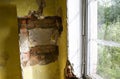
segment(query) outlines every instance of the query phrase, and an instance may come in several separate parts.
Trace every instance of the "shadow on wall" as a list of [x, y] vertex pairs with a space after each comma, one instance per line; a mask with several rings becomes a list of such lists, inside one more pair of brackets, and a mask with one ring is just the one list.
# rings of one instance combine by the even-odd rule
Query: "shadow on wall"
[[[6, 76], [7, 78], [5, 79], [10, 79], [8, 78], [15, 79], [21, 79], [21, 75], [20, 62], [18, 61], [20, 61], [19, 57], [20, 59], [19, 52], [19, 47], [18, 43], [19, 45], [18, 40], [18, 33], [17, 35], [18, 31], [15, 30], [18, 30], [14, 28], [10, 28], [9, 31], [8, 37], [6, 37], [6, 39], [4, 41], [4, 45], [5, 45], [3, 49], [5, 49], [4, 52], [3, 57], [4, 55], [5, 64], [6, 70], [5, 68], [6, 72], [7, 75]], [[13, 72], [10, 72], [11, 71]]]
[[0, 79], [21, 79], [21, 71], [20, 66], [19, 51], [18, 35], [17, 20], [16, 7], [13, 5], [4, 4], [0, 4]]

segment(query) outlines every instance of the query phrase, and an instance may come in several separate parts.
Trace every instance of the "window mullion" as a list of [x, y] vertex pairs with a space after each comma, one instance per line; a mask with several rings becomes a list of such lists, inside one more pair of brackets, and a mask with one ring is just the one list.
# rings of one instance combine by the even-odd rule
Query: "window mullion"
[[86, 63], [86, 75], [89, 75], [85, 78], [89, 79], [89, 76], [90, 78], [92, 74], [96, 73], [97, 58], [97, 41], [91, 41], [92, 39], [97, 40], [97, 1], [95, 0], [86, 0], [89, 2], [86, 3], [87, 7], [87, 11], [86, 12], [87, 16], [86, 19], [87, 17], [86, 22], [86, 28], [87, 26], [86, 30], [87, 28], [86, 33], [87, 33], [86, 44], [87, 42], [86, 46], [87, 44], [86, 49], [86, 56], [87, 54], [86, 58], [87, 62]]
[[82, 72], [83, 78], [86, 78], [87, 72], [87, 49], [86, 51], [87, 45], [87, 12], [88, 14], [87, 9], [87, 0], [83, 0], [82, 3], [82, 70], [81, 68]]
[[116, 47], [120, 47], [120, 43], [119, 43], [112, 41], [100, 40], [98, 38], [97, 43], [99, 44], [107, 46], [111, 46], [114, 47], [112, 46]]

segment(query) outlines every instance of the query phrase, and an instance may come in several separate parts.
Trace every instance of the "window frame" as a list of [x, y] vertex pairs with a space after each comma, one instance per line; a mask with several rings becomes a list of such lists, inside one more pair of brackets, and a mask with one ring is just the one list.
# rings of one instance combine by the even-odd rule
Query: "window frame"
[[[94, 74], [91, 74], [90, 67], [89, 68], [90, 65], [89, 64], [91, 59], [91, 57], [89, 61], [90, 51], [91, 47], [90, 49], [90, 43], [89, 45], [90, 41], [95, 42], [96, 42], [97, 47], [98, 45], [99, 44], [104, 46], [115, 47], [120, 47], [120, 43], [114, 41], [112, 42], [113, 46], [111, 46], [108, 44], [102, 44], [103, 41], [104, 43], [104, 41], [108, 43], [110, 42], [110, 41], [103, 39], [105, 40], [102, 40], [98, 38], [97, 39], [97, 35], [98, 34], [96, 34], [96, 37], [94, 37], [94, 34], [91, 39], [90, 35], [91, 37], [90, 33], [91, 34], [89, 29], [91, 29], [90, 26], [90, 22], [89, 22], [91, 18], [90, 19], [90, 17], [92, 14], [91, 12], [89, 15], [90, 10], [89, 12], [90, 8], [90, 6], [91, 2], [89, 1], [93, 1], [93, 3], [96, 2], [96, 8], [93, 4], [92, 7], [95, 8], [96, 12], [97, 12], [97, 0], [83, 0], [83, 8], [82, 13], [83, 11], [83, 16], [82, 21], [83, 19], [83, 27], [82, 25], [83, 29], [83, 36], [82, 40], [83, 38], [82, 42], [83, 40], [83, 45], [82, 50], [83, 48], [83, 53], [82, 54], [83, 58], [82, 58], [84, 62], [85, 63], [81, 65], [85, 66], [82, 68], [84, 68], [83, 71], [83, 77], [85, 77], [87, 79], [103, 79], [100, 75], [96, 74], [92, 75]], [[96, 28], [97, 29], [97, 24], [97, 20], [96, 20], [96, 21], [93, 22], [96, 23], [96, 24], [94, 24], [92, 25], [95, 26], [96, 25]], [[97, 19], [97, 18], [97, 14], [95, 14], [96, 16], [96, 17], [95, 17], [92, 17], [92, 19], [94, 19], [95, 20], [95, 18]], [[94, 29], [93, 33], [95, 31]], [[97, 30], [96, 31], [96, 33], [98, 32], [97, 31]], [[96, 51], [98, 54], [97, 50]], [[97, 65], [96, 66], [97, 68]]]

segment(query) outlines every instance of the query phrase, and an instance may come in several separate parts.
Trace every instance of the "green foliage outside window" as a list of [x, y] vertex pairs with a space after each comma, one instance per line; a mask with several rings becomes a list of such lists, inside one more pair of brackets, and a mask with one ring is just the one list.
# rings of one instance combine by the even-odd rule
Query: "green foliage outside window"
[[[98, 3], [98, 39], [101, 40], [109, 41], [109, 43], [114, 42], [120, 44], [120, 0], [99, 0]], [[98, 58], [97, 73], [102, 77], [104, 78], [102, 79], [120, 79], [120, 47], [114, 46], [110, 46], [98, 44]], [[109, 2], [104, 2], [107, 1]]]

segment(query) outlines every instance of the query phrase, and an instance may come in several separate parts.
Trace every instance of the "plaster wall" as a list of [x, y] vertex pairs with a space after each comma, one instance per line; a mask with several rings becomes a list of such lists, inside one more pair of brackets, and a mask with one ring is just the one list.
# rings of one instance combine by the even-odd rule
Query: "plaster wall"
[[20, 66], [19, 50], [18, 36], [17, 19], [16, 9], [15, 5], [9, 5], [1, 2], [0, 5], [0, 79], [22, 79]]
[[[67, 26], [66, 19], [67, 21], [66, 16], [66, 0], [46, 0], [46, 7], [44, 9], [43, 15], [46, 16], [53, 16], [57, 15], [62, 17], [63, 29], [63, 31], [60, 37], [58, 42], [59, 46], [59, 54], [58, 61], [55, 62], [47, 65], [37, 65], [24, 68], [23, 75], [24, 79], [64, 79], [64, 70], [66, 62], [67, 56]], [[38, 7], [35, 1], [36, 0], [10, 0], [10, 3], [15, 4], [16, 4], [17, 8], [17, 14], [19, 17], [24, 16], [28, 14], [29, 10], [37, 10]]]

